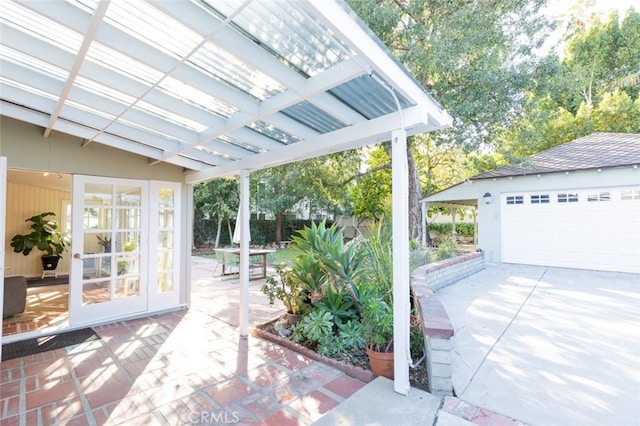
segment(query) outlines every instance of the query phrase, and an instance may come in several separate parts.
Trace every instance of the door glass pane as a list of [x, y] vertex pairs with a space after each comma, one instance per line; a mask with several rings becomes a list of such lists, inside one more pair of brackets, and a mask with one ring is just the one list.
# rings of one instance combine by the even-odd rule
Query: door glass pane
[[118, 255], [116, 258], [117, 274], [118, 276], [135, 274], [139, 273], [139, 254], [127, 254], [125, 255]]
[[117, 217], [115, 227], [121, 229], [136, 229], [140, 228], [141, 208], [117, 208], [116, 211]]
[[166, 251], [159, 253], [158, 260], [159, 260], [158, 265], [158, 270], [161, 271], [169, 270], [173, 269], [173, 259], [172, 252], [170, 251]]
[[168, 249], [173, 248], [173, 231], [159, 231], [158, 234], [158, 244], [160, 249], [164, 248]]
[[110, 285], [110, 280], [108, 279], [98, 281], [85, 283], [83, 284], [82, 303], [83, 305], [107, 302], [111, 300]]
[[140, 187], [136, 186], [118, 185], [116, 188], [116, 206], [141, 206], [141, 191]]
[[174, 244], [174, 204], [175, 190], [167, 188], [161, 188], [159, 192], [158, 231], [157, 274], [157, 291], [160, 293], [173, 291], [173, 254], [172, 252]]
[[161, 273], [159, 274], [158, 275], [158, 291], [161, 292], [165, 292], [172, 291], [173, 289], [173, 283], [172, 279], [173, 275], [172, 273]]
[[124, 299], [139, 296], [139, 277], [130, 277], [127, 278], [116, 279], [115, 298], [118, 299]]
[[160, 201], [159, 206], [161, 210], [165, 207], [172, 208], [174, 207], [174, 190], [172, 189], [161, 189], [159, 192], [159, 199]]
[[86, 183], [85, 185], [84, 204], [101, 205], [112, 205], [112, 192], [113, 186], [110, 184]]
[[111, 209], [107, 207], [85, 207], [84, 211], [83, 226], [84, 230], [99, 230], [110, 229], [112, 224], [111, 219]]
[[173, 227], [173, 210], [160, 209], [159, 214], [159, 227], [160, 229], [171, 228]]
[[136, 231], [124, 231], [120, 232], [116, 232], [116, 237], [115, 246], [117, 252], [133, 252], [138, 250], [140, 237], [140, 233]]

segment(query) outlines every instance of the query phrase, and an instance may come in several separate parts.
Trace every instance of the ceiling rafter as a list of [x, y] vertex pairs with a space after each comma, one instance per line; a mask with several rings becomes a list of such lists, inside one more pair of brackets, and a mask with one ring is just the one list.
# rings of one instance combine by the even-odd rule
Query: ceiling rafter
[[100, 25], [106, 13], [109, 3], [107, 0], [100, 0], [96, 9], [91, 19], [89, 27], [85, 35], [81, 46], [77, 53], [75, 60], [64, 86], [59, 96], [58, 102], [52, 114], [49, 122], [44, 131], [44, 137], [48, 137], [53, 126], [59, 115], [74, 84], [74, 82], [84, 61], [91, 44]]

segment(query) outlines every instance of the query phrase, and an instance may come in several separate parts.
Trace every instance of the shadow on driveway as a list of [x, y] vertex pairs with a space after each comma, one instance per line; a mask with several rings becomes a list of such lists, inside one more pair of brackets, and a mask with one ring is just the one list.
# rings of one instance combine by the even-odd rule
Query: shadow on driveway
[[639, 424], [640, 366], [640, 275], [635, 274], [517, 265], [487, 265], [485, 270], [437, 292], [455, 328], [453, 368], [453, 379], [456, 395], [461, 399], [534, 425]]

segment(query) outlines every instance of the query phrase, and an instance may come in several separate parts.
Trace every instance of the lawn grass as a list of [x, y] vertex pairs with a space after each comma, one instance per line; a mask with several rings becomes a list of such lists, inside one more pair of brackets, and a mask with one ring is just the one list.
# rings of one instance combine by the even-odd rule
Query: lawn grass
[[298, 251], [293, 249], [288, 248], [286, 249], [277, 249], [275, 253], [273, 259], [272, 264], [286, 262], [291, 263], [295, 255], [299, 253]]
[[[291, 263], [297, 251], [289, 248], [287, 249], [277, 249], [272, 258], [269, 262], [271, 264], [286, 262]], [[213, 248], [209, 248], [196, 251], [195, 250], [193, 254], [197, 256], [202, 257], [213, 259], [215, 258], [214, 250]]]

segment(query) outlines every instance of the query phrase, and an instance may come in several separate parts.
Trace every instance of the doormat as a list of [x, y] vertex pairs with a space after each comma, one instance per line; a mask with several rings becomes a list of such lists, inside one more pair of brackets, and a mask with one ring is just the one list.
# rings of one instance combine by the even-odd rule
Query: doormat
[[66, 347], [101, 339], [92, 328], [86, 328], [53, 335], [45, 336], [32, 339], [6, 344], [2, 345], [2, 361], [13, 359], [53, 350], [62, 349]]

